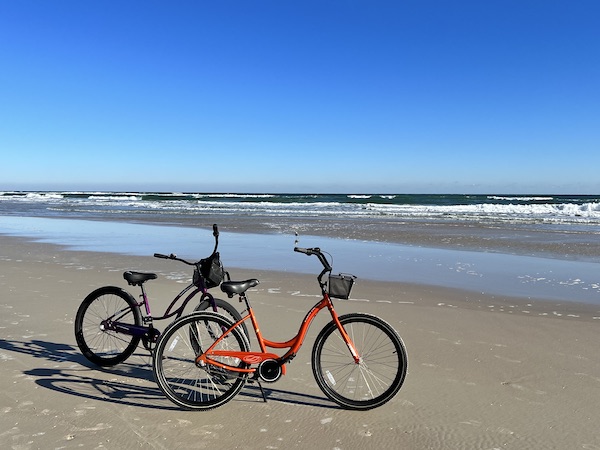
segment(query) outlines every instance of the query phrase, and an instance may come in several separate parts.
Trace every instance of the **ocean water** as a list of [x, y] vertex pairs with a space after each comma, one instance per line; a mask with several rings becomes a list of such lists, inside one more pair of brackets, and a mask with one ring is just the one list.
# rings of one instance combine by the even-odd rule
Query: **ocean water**
[[[368, 219], [364, 223], [370, 224], [385, 221], [441, 223], [448, 222], [483, 224], [502, 230], [516, 225], [584, 234], [589, 239], [596, 239], [600, 229], [600, 197], [588, 196], [408, 195], [196, 194], [176, 193], [94, 192], [0, 192], [0, 233], [31, 238], [38, 241], [63, 245], [70, 249], [145, 255], [156, 253], [173, 253], [192, 259], [205, 256], [213, 249], [210, 229], [189, 226], [206, 218], [232, 217], [242, 222], [251, 218], [264, 222], [288, 221], [325, 218], [336, 220]], [[344, 239], [312, 235], [308, 232], [299, 237], [302, 247], [319, 246], [333, 255], [334, 271], [352, 273], [363, 279], [409, 282], [458, 288], [487, 293], [561, 301], [573, 301], [600, 304], [600, 259], [565, 259], [482, 251], [376, 242], [363, 239]], [[318, 273], [318, 262], [292, 251], [296, 237], [289, 233], [233, 233], [221, 228], [220, 249], [226, 267]]]
[[23, 214], [49, 216], [107, 217], [114, 214], [122, 214], [132, 216], [186, 216], [193, 217], [217, 214], [227, 215], [296, 218], [311, 217], [390, 218], [413, 220], [426, 219], [538, 224], [571, 225], [600, 225], [600, 196], [582, 195], [473, 195], [387, 194], [236, 194], [129, 192], [28, 192], [6, 191], [0, 193], [0, 215], [19, 215]]

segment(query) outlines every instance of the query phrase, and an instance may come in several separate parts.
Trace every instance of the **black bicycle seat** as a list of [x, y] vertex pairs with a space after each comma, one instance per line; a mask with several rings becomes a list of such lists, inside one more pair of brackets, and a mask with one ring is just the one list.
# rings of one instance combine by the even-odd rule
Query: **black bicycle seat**
[[259, 284], [259, 280], [255, 279], [251, 279], [244, 281], [226, 281], [221, 284], [221, 290], [231, 296], [235, 294], [241, 294], [250, 288], [257, 286]]
[[124, 278], [128, 283], [128, 284], [133, 286], [137, 285], [141, 286], [144, 282], [149, 280], [156, 279], [157, 275], [154, 273], [146, 273], [131, 271], [127, 271], [122, 274]]

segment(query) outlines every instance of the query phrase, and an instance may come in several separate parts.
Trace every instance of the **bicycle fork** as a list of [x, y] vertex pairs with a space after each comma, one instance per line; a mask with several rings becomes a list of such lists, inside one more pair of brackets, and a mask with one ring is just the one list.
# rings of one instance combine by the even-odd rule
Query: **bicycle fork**
[[333, 308], [334, 307], [330, 304], [328, 308], [335, 324], [351, 354], [356, 364], [361, 364], [362, 359], [355, 347], [353, 341], [346, 331], [341, 323], [337, 314]]

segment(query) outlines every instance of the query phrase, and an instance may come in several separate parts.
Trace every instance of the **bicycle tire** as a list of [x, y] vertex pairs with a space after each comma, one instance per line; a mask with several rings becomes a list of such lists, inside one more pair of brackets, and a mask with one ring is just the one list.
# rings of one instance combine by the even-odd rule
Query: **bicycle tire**
[[132, 296], [120, 288], [112, 286], [107, 286], [98, 289], [89, 294], [80, 305], [76, 314], [74, 325], [76, 342], [83, 355], [91, 362], [99, 366], [113, 366], [126, 360], [136, 349], [140, 341], [140, 337], [125, 334], [112, 330], [103, 329], [102, 322], [111, 318], [118, 317], [119, 322], [137, 325], [142, 325], [142, 318], [137, 304]]
[[[153, 371], [156, 382], [167, 398], [180, 407], [190, 410], [209, 410], [222, 405], [232, 399], [244, 386], [248, 374], [228, 371], [209, 365], [202, 367], [196, 366], [196, 358], [199, 353], [213, 344], [233, 323], [225, 317], [213, 312], [203, 311], [190, 314], [179, 319], [169, 325], [158, 341], [153, 358]], [[249, 351], [249, 345], [245, 334], [236, 327], [231, 331], [229, 336], [223, 339], [216, 349], [227, 349], [237, 351]], [[221, 361], [239, 367], [248, 368], [247, 364], [238, 359], [225, 358]]]
[[354, 313], [338, 317], [346, 332], [351, 338], [360, 357], [360, 362], [356, 363], [333, 321], [324, 327], [317, 337], [313, 349], [311, 362], [314, 376], [318, 385], [328, 398], [344, 408], [354, 410], [367, 410], [383, 405], [395, 396], [405, 380], [408, 362], [405, 346], [400, 336], [387, 322], [375, 316], [359, 313]]
[[[242, 317], [238, 310], [230, 303], [224, 300], [217, 298], [213, 298], [216, 309], [216, 312], [212, 305], [210, 299], [206, 298], [198, 304], [194, 310], [194, 312], [205, 311], [218, 313], [223, 315], [229, 319], [234, 323], [236, 323], [242, 319]], [[244, 322], [239, 325], [248, 339], [249, 336], [246, 324]]]

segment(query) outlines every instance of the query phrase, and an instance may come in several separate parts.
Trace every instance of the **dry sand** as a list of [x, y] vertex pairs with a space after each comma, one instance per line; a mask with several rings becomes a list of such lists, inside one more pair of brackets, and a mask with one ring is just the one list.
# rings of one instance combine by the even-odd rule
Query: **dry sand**
[[[154, 313], [158, 313], [189, 279], [189, 271], [176, 263], [149, 258], [65, 251], [55, 246], [32, 243], [16, 238], [0, 237], [0, 449], [105, 448], [221, 448], [278, 449], [289, 448], [352, 449], [374, 448], [445, 449], [600, 449], [600, 332], [600, 307], [485, 296], [461, 291], [393, 283], [376, 283], [359, 280], [350, 300], [336, 302], [339, 313], [359, 311], [377, 314], [392, 324], [403, 337], [409, 353], [409, 372], [404, 386], [393, 400], [378, 409], [365, 412], [343, 411], [327, 400], [317, 387], [310, 368], [311, 344], [327, 318], [317, 319], [309, 333], [309, 339], [280, 382], [265, 385], [269, 398], [265, 404], [253, 384], [248, 386], [228, 404], [208, 412], [185, 412], [166, 400], [153, 381], [149, 355], [141, 350], [124, 363], [109, 369], [94, 368], [80, 354], [73, 335], [73, 319], [80, 301], [94, 288], [108, 284], [129, 288], [121, 277], [122, 270], [133, 269], [159, 272], [159, 279], [148, 283]], [[265, 336], [275, 340], [289, 339], [314, 301], [318, 289], [314, 277], [289, 273], [231, 271], [233, 278], [257, 277], [262, 283], [250, 293]]]

